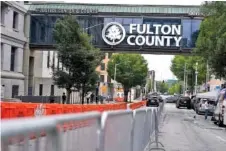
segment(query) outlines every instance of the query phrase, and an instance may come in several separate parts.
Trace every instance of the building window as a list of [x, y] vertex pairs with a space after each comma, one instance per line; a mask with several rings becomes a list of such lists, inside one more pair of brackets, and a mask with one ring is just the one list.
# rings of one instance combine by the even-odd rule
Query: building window
[[47, 58], [47, 68], [51, 67], [50, 66], [50, 51], [48, 51]]
[[53, 63], [52, 66], [54, 71], [55, 67], [55, 50], [53, 53], [53, 57], [52, 61], [53, 59]]
[[14, 29], [18, 29], [18, 20], [19, 14], [18, 13], [14, 11], [13, 14], [13, 27]]
[[40, 84], [39, 87], [39, 96], [42, 96], [43, 92], [43, 84]]
[[41, 41], [45, 41], [45, 29], [44, 25], [42, 25], [40, 31], [41, 29], [40, 34], [40, 39]]
[[104, 82], [104, 75], [100, 75], [100, 82]]
[[11, 47], [11, 58], [10, 63], [11, 61], [10, 67], [10, 71], [14, 71], [15, 69], [15, 61], [16, 49], [18, 48], [14, 47]]
[[31, 40], [32, 42], [36, 42], [37, 36], [37, 25], [35, 20], [33, 19], [35, 18], [32, 18], [31, 25]]
[[54, 85], [51, 85], [50, 95], [53, 96], [54, 96]]
[[111, 83], [111, 79], [110, 76], [107, 76], [107, 82], [110, 83]]
[[18, 96], [19, 89], [19, 85], [12, 85], [12, 98], [15, 98], [13, 97]]
[[1, 44], [1, 69], [3, 69], [4, 59], [4, 51], [3, 46], [4, 46], [2, 42]]
[[1, 4], [1, 24], [5, 24], [5, 14], [6, 6], [2, 4], [4, 3], [1, 3]]
[[105, 63], [101, 63], [100, 67], [101, 65], [101, 70], [104, 71], [105, 69]]

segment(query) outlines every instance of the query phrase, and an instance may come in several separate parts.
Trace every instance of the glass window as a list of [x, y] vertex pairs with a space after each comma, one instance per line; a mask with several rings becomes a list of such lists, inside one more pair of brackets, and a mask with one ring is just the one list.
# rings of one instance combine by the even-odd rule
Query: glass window
[[115, 18], [115, 22], [117, 22], [121, 24], [123, 23], [123, 18]]
[[107, 76], [107, 82], [110, 83], [111, 83], [111, 79], [110, 76]]
[[35, 20], [32, 19], [31, 24], [31, 28], [30, 33], [31, 31], [31, 39], [32, 41], [36, 41], [36, 38], [37, 34], [36, 36], [37, 30], [36, 26], [37, 28]]
[[11, 61], [10, 67], [10, 71], [15, 71], [15, 61], [16, 49], [18, 48], [14, 47], [11, 47], [11, 58], [10, 63]]
[[113, 18], [104, 18], [104, 24], [106, 24], [112, 22], [113, 22]]
[[133, 18], [133, 23], [138, 24], [142, 24], [143, 22], [142, 18]]
[[100, 82], [104, 82], [104, 75], [100, 75]]
[[126, 33], [129, 33], [130, 27], [129, 25], [123, 25], [124, 29], [125, 29]]
[[184, 47], [188, 47], [190, 48], [195, 47], [195, 45], [199, 32], [200, 25], [202, 20], [198, 19], [183, 19], [182, 22], [183, 39], [182, 44], [183, 42], [182, 46]]
[[4, 47], [3, 49], [4, 44], [2, 42], [1, 44], [1, 69], [3, 69], [4, 59]]
[[123, 18], [123, 20], [122, 24], [131, 24], [133, 22], [133, 18]]
[[12, 85], [12, 98], [13, 98], [17, 96], [18, 96], [19, 92], [18, 94], [19, 90], [19, 85]]
[[4, 24], [5, 22], [5, 12], [6, 6], [2, 4], [4, 4], [5, 3], [1, 3], [1, 23]]
[[105, 69], [105, 63], [101, 63], [100, 67], [101, 65], [101, 70], [104, 71]]
[[19, 18], [18, 20], [19, 14], [18, 13], [14, 11], [13, 14], [13, 27], [14, 29], [18, 29], [18, 24]]
[[50, 51], [48, 51], [47, 58], [47, 68], [51, 67], [50, 66]]
[[43, 92], [43, 84], [40, 84], [39, 87], [39, 96], [42, 96]]
[[52, 59], [53, 63], [52, 66], [54, 71], [55, 67], [55, 50], [53, 53], [53, 58]]
[[41, 27], [40, 36], [40, 40], [44, 42], [45, 40], [45, 28], [43, 24]]
[[54, 85], [51, 85], [50, 95], [53, 96], [54, 96]]

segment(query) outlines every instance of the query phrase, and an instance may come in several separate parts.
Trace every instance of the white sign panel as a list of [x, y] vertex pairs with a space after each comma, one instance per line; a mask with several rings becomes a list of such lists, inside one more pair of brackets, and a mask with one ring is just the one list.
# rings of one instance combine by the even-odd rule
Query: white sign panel
[[130, 24], [129, 29], [129, 34], [126, 38], [126, 35], [125, 28], [120, 24], [116, 22], [111, 22], [104, 27], [102, 31], [102, 37], [105, 42], [109, 45], [117, 45], [121, 43], [125, 38], [128, 45], [133, 46], [145, 46], [143, 45], [150, 46], [164, 46], [171, 47], [173, 42], [174, 46], [178, 47], [180, 46], [180, 42], [182, 38], [181, 33], [181, 25], [170, 25], [152, 24], [154, 25], [146, 24]]

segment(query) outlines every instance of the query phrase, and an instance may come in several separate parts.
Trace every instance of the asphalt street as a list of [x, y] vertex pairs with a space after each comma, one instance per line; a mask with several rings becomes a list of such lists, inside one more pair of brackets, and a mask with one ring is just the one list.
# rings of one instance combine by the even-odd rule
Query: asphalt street
[[[194, 110], [189, 110], [185, 108], [177, 109], [174, 103], [170, 104], [165, 104], [164, 113], [160, 122], [159, 131], [159, 141], [164, 145], [163, 149], [166, 151], [226, 151], [226, 132], [225, 128], [221, 128], [217, 126], [211, 121], [210, 115], [206, 121], [204, 118], [204, 116], [195, 114]], [[196, 119], [193, 117], [196, 115]], [[150, 146], [154, 148], [154, 145]]]

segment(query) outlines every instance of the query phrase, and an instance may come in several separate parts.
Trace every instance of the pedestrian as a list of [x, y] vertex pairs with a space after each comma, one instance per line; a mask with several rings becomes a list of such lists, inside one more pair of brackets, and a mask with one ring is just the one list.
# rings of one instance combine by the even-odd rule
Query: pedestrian
[[98, 96], [100, 97], [100, 103], [103, 104], [104, 100], [104, 96], [100, 96], [102, 95]]
[[97, 94], [96, 96], [96, 104], [98, 104], [99, 100], [99, 96]]
[[91, 103], [93, 103], [94, 99], [94, 95], [95, 94], [91, 93], [90, 98], [91, 99]]
[[65, 93], [63, 93], [62, 98], [62, 102], [64, 105], [66, 101], [66, 97]]
[[207, 99], [204, 105], [205, 113], [205, 121], [207, 119], [209, 110], [209, 104]]
[[89, 101], [90, 97], [89, 92], [86, 97], [87, 103], [88, 105], [89, 103]]

